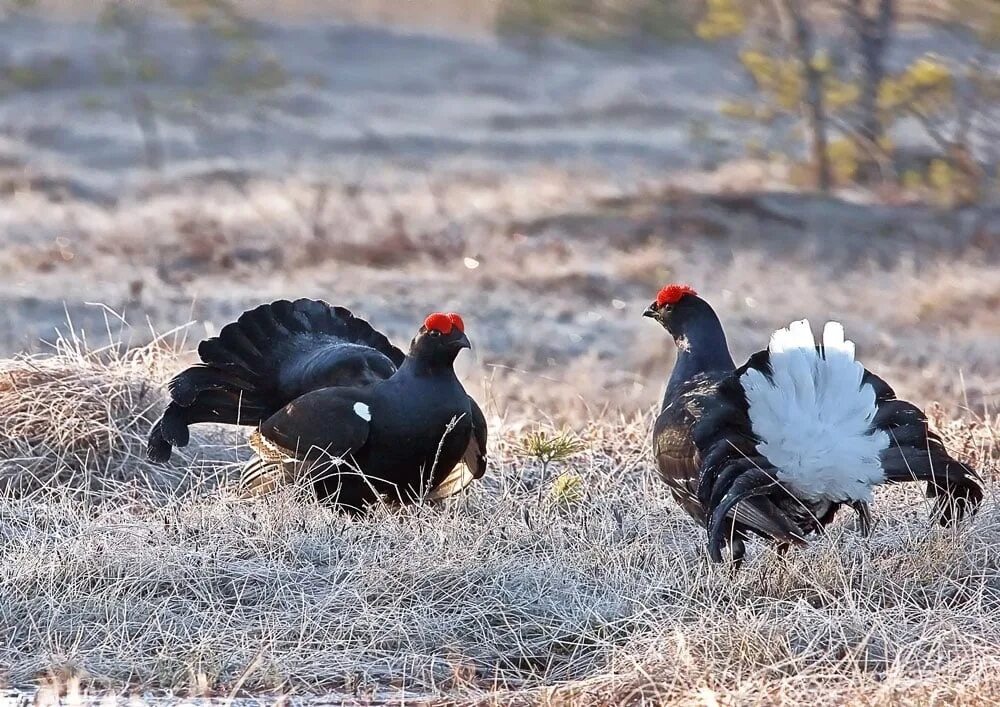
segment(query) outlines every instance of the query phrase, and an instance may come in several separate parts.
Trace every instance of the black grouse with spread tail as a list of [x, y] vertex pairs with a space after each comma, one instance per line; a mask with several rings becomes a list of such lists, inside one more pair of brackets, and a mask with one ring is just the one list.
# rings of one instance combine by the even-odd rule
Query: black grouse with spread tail
[[673, 336], [678, 356], [655, 426], [653, 443], [658, 469], [680, 505], [708, 531], [710, 556], [719, 562], [726, 544], [737, 563], [745, 554], [745, 542], [752, 533], [786, 546], [803, 543], [808, 534], [822, 531], [844, 504], [855, 508], [863, 533], [870, 529], [869, 503], [873, 486], [912, 481], [927, 482], [927, 496], [935, 498], [934, 513], [945, 526], [978, 509], [984, 493], [974, 469], [948, 455], [939, 436], [928, 428], [926, 415], [914, 405], [896, 398], [893, 389], [855, 360], [854, 343], [845, 339], [842, 325], [829, 321], [818, 345], [807, 320], [798, 321], [772, 334], [768, 348], [755, 354], [739, 369], [732, 360], [721, 323], [710, 305], [686, 285], [667, 285], [643, 314], [656, 320]]
[[258, 426], [249, 441], [257, 456], [244, 469], [242, 484], [252, 492], [262, 492], [297, 479], [310, 480], [318, 497], [352, 510], [360, 510], [380, 499], [393, 503], [410, 503], [425, 493], [432, 499], [454, 494], [485, 473], [487, 429], [483, 413], [456, 377], [453, 364], [459, 352], [470, 345], [462, 319], [456, 314], [436, 313], [428, 316], [405, 355], [365, 321], [343, 308], [304, 298], [293, 302], [281, 300], [247, 311], [197, 348], [201, 362], [177, 375], [169, 384], [170, 403], [149, 434], [148, 455], [152, 461], [167, 462], [173, 446], [185, 446], [189, 440], [189, 425], [204, 422]]

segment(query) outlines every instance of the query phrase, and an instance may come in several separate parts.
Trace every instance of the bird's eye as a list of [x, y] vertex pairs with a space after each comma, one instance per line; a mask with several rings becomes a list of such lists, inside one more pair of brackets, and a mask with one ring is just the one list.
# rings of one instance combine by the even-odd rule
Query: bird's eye
[[437, 330], [433, 329], [431, 329], [430, 331], [429, 329], [429, 334], [433, 336], [440, 336], [441, 332]]

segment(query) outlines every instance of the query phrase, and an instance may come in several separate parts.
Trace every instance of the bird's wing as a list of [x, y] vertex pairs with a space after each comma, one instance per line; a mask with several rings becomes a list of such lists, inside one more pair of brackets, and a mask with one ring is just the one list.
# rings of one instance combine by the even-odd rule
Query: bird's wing
[[365, 389], [328, 388], [301, 396], [270, 417], [250, 436], [249, 444], [257, 455], [245, 465], [240, 480], [240, 488], [250, 495], [261, 495], [276, 489], [304, 482], [312, 484], [322, 481], [324, 476], [337, 477], [353, 469], [354, 456], [365, 444], [369, 435], [370, 408]]
[[712, 407], [716, 388], [722, 374], [712, 375], [702, 374], [689, 381], [676, 391], [665, 404], [654, 424], [653, 447], [659, 473], [670, 489], [675, 499], [688, 514], [704, 525], [706, 518], [704, 504], [700, 502], [697, 494], [701, 461], [699, 451], [693, 434], [698, 420]]
[[700, 522], [704, 522], [705, 515], [696, 495], [699, 467], [698, 452], [691, 437], [689, 423], [669, 421], [664, 421], [663, 425], [658, 425], [655, 431], [654, 446], [658, 471], [670, 489], [674, 497], [686, 512]]
[[475, 400], [470, 397], [472, 431], [469, 442], [461, 462], [427, 495], [430, 500], [439, 500], [456, 494], [461, 491], [473, 481], [482, 477], [485, 473], [487, 466], [487, 449], [488, 431], [485, 417]]
[[373, 412], [368, 391], [356, 388], [325, 388], [299, 397], [268, 418], [260, 427], [261, 436], [284, 452], [290, 452], [297, 460], [327, 455], [332, 458], [346, 458], [360, 450], [368, 439]]
[[[740, 450], [752, 450], [755, 441], [748, 437], [741, 423], [740, 410], [726, 403], [726, 392], [719, 393], [719, 387], [730, 383], [729, 377], [695, 384], [678, 396], [675, 403], [666, 407], [656, 423], [654, 445], [659, 472], [670, 488], [673, 496], [685, 511], [703, 525], [707, 526], [714, 507], [710, 500], [716, 468], [725, 462], [741, 456]], [[752, 497], [738, 504], [729, 515], [739, 528], [784, 542], [798, 542], [802, 532], [782, 514], [767, 498]], [[702, 451], [697, 444], [698, 439], [710, 441]], [[705, 454], [710, 453], [706, 466]]]

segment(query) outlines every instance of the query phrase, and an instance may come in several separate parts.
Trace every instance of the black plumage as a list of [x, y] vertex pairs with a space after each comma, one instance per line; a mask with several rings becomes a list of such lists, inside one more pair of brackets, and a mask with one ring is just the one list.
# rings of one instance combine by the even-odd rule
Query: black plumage
[[311, 482], [318, 496], [351, 509], [360, 509], [379, 499], [407, 504], [426, 492], [436, 499], [457, 491], [485, 472], [487, 431], [484, 415], [454, 374], [453, 363], [460, 350], [470, 346], [458, 315], [431, 314], [412, 342], [409, 353], [405, 355], [382, 334], [344, 308], [302, 298], [294, 302], [280, 300], [248, 311], [198, 347], [201, 363], [178, 374], [169, 384], [170, 403], [149, 434], [148, 455], [152, 461], [167, 462], [173, 447], [189, 443], [188, 425], [209, 422], [259, 427], [249, 440], [257, 456], [244, 470], [242, 485], [257, 492], [304, 478]]
[[[759, 449], [763, 440], [755, 434], [747, 396], [741, 378], [750, 368], [763, 373], [774, 386], [769, 350], [758, 351], [739, 369], [732, 361], [721, 323], [708, 303], [684, 286], [667, 286], [643, 314], [659, 321], [673, 336], [679, 352], [654, 429], [653, 445], [658, 469], [680, 506], [708, 531], [710, 556], [721, 561], [723, 547], [728, 544], [732, 558], [741, 560], [750, 534], [768, 538], [783, 547], [804, 542], [807, 534], [823, 531], [843, 505], [850, 505], [858, 514], [862, 531], [867, 533], [871, 523], [870, 509], [864, 499], [798, 494], [777, 480], [781, 472]], [[939, 436], [928, 428], [926, 416], [914, 405], [897, 399], [892, 388], [872, 372], [864, 370], [860, 387], [872, 386], [875, 410], [866, 434], [885, 432], [889, 443], [877, 453], [884, 483], [926, 482], [927, 496], [935, 498], [934, 514], [942, 524], [954, 523], [978, 508], [984, 493], [974, 469], [948, 455]], [[818, 357], [825, 357], [822, 345], [816, 347]]]

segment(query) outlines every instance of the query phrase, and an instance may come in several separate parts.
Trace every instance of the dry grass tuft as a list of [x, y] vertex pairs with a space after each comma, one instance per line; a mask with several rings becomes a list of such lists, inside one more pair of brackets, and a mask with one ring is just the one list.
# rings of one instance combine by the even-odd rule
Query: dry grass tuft
[[[930, 526], [927, 505], [915, 489], [887, 489], [878, 495], [875, 534], [866, 541], [843, 522], [805, 549], [782, 558], [756, 543], [747, 567], [738, 576], [706, 562], [703, 533], [680, 513], [653, 472], [648, 441], [649, 415], [594, 417], [576, 432], [585, 445], [559, 461], [560, 476], [545, 478], [540, 460], [524, 458], [525, 436], [515, 425], [494, 419], [491, 473], [463, 496], [436, 507], [418, 507], [353, 520], [291, 494], [240, 500], [227, 484], [203, 484], [206, 467], [224, 475], [227, 464], [192, 465], [183, 457], [171, 466], [177, 477], [150, 468], [137, 454], [156, 403], [158, 355], [149, 349], [118, 357], [63, 352], [52, 358], [7, 362], [3, 389], [5, 479], [20, 467], [33, 479], [33, 493], [0, 496], [0, 632], [9, 637], [0, 648], [0, 682], [24, 686], [47, 674], [71, 676], [85, 686], [174, 690], [189, 694], [320, 692], [354, 700], [426, 697], [485, 704], [607, 704], [676, 700], [682, 703], [837, 703], [946, 700], [986, 704], [997, 694], [1000, 665], [1000, 526], [994, 494], [1000, 436], [995, 420], [940, 421], [951, 444], [981, 465], [992, 492], [977, 519], [955, 531]], [[573, 478], [572, 502], [540, 502], [566, 495], [564, 478]], [[128, 483], [157, 473], [158, 483]]]
[[[156, 468], [144, 462], [145, 436], [152, 421], [162, 409], [163, 396], [159, 382], [166, 378], [165, 366], [176, 358], [157, 343], [124, 352], [113, 346], [90, 352], [79, 338], [58, 338], [54, 355], [20, 357], [0, 362], [0, 494], [16, 496], [46, 491], [110, 491], [132, 483], [148, 483], [175, 492], [182, 476], [188, 476], [188, 472]], [[190, 465], [193, 457], [180, 455]]]

